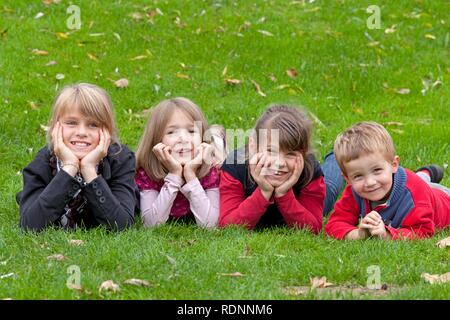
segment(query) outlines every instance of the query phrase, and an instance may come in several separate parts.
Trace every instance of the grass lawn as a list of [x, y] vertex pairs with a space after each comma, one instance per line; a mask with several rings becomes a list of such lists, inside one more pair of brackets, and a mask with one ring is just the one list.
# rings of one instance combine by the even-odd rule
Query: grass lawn
[[[114, 101], [121, 141], [135, 150], [146, 120], [145, 111], [166, 97], [186, 96], [202, 107], [210, 123], [219, 123], [230, 129], [249, 129], [267, 105], [280, 102], [306, 106], [315, 122], [314, 143], [319, 159], [330, 149], [337, 134], [355, 122], [372, 119], [385, 125], [393, 136], [403, 166], [413, 169], [428, 163], [436, 163], [446, 167], [449, 159], [450, 116], [449, 95], [450, 67], [448, 2], [422, 0], [258, 1], [207, 0], [201, 1], [73, 1], [80, 9], [81, 29], [71, 31], [67, 25], [69, 1], [2, 0], [0, 9], [0, 298], [25, 299], [322, 299], [343, 298], [366, 299], [450, 299], [450, 283], [429, 285], [421, 277], [421, 273], [442, 274], [450, 271], [450, 250], [436, 248], [437, 240], [450, 236], [450, 229], [439, 232], [434, 238], [420, 241], [386, 242], [371, 240], [361, 242], [337, 241], [299, 231], [282, 228], [261, 232], [251, 232], [238, 228], [209, 231], [190, 226], [172, 224], [148, 230], [140, 224], [125, 232], [114, 234], [99, 230], [69, 232], [50, 230], [37, 234], [26, 234], [18, 228], [19, 214], [14, 194], [22, 189], [21, 169], [26, 166], [45, 143], [45, 133], [41, 126], [46, 124], [55, 94], [63, 85], [78, 82], [92, 82], [106, 89]], [[379, 266], [381, 282], [388, 290], [366, 290], [369, 266]], [[371, 14], [366, 12], [368, 5], [378, 5], [381, 11], [381, 29], [368, 29], [366, 22]], [[81, 273], [81, 291], [66, 288], [69, 266], [77, 266]], [[334, 289], [309, 291], [310, 278], [324, 276], [335, 285]], [[121, 287], [119, 292], [99, 292], [100, 283], [111, 279]], [[130, 278], [146, 279], [151, 285], [142, 287], [124, 284]], [[113, 82], [121, 78], [130, 80], [127, 88], [116, 88]], [[63, 254], [64, 260], [49, 260], [47, 256]], [[70, 239], [84, 240], [84, 245], [69, 244]], [[237, 85], [227, 84], [226, 79], [241, 80]], [[447, 169], [443, 184], [450, 185]]]

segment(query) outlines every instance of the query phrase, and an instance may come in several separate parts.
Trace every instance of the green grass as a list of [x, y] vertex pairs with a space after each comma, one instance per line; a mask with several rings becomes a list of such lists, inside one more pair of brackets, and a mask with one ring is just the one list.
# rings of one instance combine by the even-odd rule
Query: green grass
[[[39, 125], [46, 124], [56, 90], [66, 84], [77, 82], [91, 82], [105, 88], [113, 99], [122, 142], [135, 149], [145, 123], [142, 112], [168, 96], [186, 96], [202, 107], [210, 123], [221, 123], [227, 127], [249, 129], [268, 104], [282, 102], [306, 106], [316, 117], [314, 143], [320, 158], [331, 148], [336, 135], [354, 122], [365, 120], [401, 123], [386, 125], [394, 139], [403, 165], [412, 169], [428, 163], [447, 164], [449, 157], [449, 29], [448, 4], [444, 1], [317, 1], [303, 5], [298, 1], [160, 1], [148, 4], [138, 1], [76, 1], [81, 10], [82, 27], [76, 32], [66, 27], [68, 1], [47, 6], [39, 2], [5, 0], [0, 6], [0, 275], [14, 272], [14, 276], [0, 279], [0, 298], [34, 299], [330, 299], [332, 294], [311, 293], [299, 296], [285, 295], [283, 288], [293, 286], [309, 286], [309, 277], [324, 276], [336, 286], [366, 286], [368, 265], [379, 265], [381, 272], [381, 282], [395, 289], [380, 297], [370, 292], [361, 296], [341, 295], [337, 297], [372, 299], [449, 299], [450, 285], [429, 285], [420, 278], [422, 272], [440, 274], [450, 271], [449, 250], [435, 247], [437, 240], [450, 235], [449, 230], [438, 233], [433, 239], [405, 242], [338, 242], [303, 232], [283, 229], [261, 232], [250, 232], [240, 229], [207, 231], [189, 226], [169, 225], [147, 231], [140, 226], [119, 234], [109, 234], [102, 230], [68, 232], [49, 230], [37, 235], [22, 233], [17, 226], [19, 218], [15, 195], [22, 187], [21, 169], [28, 164], [45, 142], [45, 134]], [[365, 9], [374, 3], [381, 7], [381, 30], [367, 30]], [[67, 269], [71, 265], [80, 266], [82, 292], [66, 289]], [[120, 285], [121, 292], [99, 294], [98, 286], [109, 278]], [[140, 288], [122, 284], [128, 278], [147, 279], [153, 286]], [[131, 82], [126, 89], [115, 88], [112, 81], [124, 77]], [[426, 78], [443, 83], [421, 94]], [[57, 252], [65, 255], [65, 261], [50, 261], [46, 257]], [[232, 87], [225, 84], [225, 78], [241, 79], [243, 84]], [[68, 244], [67, 239], [83, 239], [86, 245], [78, 247]], [[256, 81], [267, 96], [259, 96], [250, 80]], [[285, 74], [288, 68], [295, 68], [299, 75], [292, 79]], [[160, 8], [163, 15], [156, 14], [150, 23], [147, 13]], [[32, 49], [49, 51], [49, 56], [34, 55]], [[243, 277], [230, 277], [219, 274], [241, 272]], [[410, 88], [410, 94], [397, 94], [399, 88]], [[387, 34], [384, 30], [394, 25], [396, 32]], [[132, 13], [142, 13], [140, 21], [132, 17]], [[265, 36], [257, 31], [267, 30], [274, 36]], [[39, 11], [45, 14], [41, 19], [33, 19]], [[67, 39], [57, 36], [58, 32], [68, 33]], [[442, 183], [450, 185], [448, 172]], [[64, 80], [55, 80], [58, 73], [64, 74]], [[50, 61], [58, 61], [55, 66], [44, 66]], [[248, 246], [250, 257], [242, 258]], [[177, 74], [189, 75], [189, 79], [179, 78]], [[276, 77], [276, 83], [269, 78], [270, 73]], [[31, 109], [30, 101], [39, 107]], [[142, 55], [148, 58], [131, 60]]]

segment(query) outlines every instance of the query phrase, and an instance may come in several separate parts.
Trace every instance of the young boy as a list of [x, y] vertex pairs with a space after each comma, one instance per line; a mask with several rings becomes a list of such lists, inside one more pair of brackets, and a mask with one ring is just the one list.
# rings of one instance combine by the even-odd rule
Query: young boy
[[348, 184], [341, 199], [335, 204], [334, 210], [325, 228], [326, 233], [330, 236], [339, 239], [364, 239], [375, 235], [383, 239], [420, 238], [432, 236], [437, 228], [444, 228], [450, 225], [450, 197], [447, 189], [441, 185], [439, 189], [430, 186], [416, 174], [399, 166], [400, 159], [395, 153], [393, 141], [386, 129], [379, 124], [372, 122], [361, 122], [348, 129], [337, 137], [334, 147], [335, 157]]

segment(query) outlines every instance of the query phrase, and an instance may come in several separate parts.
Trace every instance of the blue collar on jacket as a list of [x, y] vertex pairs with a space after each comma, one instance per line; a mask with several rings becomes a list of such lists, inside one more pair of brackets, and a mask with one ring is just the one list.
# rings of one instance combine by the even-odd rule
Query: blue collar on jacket
[[[373, 209], [379, 213], [384, 221], [385, 225], [395, 228], [401, 227], [403, 221], [409, 212], [414, 208], [414, 204], [411, 193], [407, 187], [406, 189], [407, 177], [407, 173], [403, 167], [399, 167], [397, 172], [393, 176], [393, 186], [389, 197], [385, 204], [380, 205]], [[360, 217], [363, 218], [370, 210], [369, 201], [361, 197], [352, 189], [355, 199], [358, 204], [360, 212]]]

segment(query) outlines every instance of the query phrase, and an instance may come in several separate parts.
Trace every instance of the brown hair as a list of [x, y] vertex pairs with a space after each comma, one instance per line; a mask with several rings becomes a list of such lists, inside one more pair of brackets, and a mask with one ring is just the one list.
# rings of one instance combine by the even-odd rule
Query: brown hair
[[391, 137], [387, 130], [381, 125], [375, 122], [361, 122], [352, 126], [337, 136], [334, 145], [334, 151], [336, 159], [342, 172], [346, 175], [345, 167], [345, 163], [358, 158], [363, 155], [375, 153], [382, 153], [387, 161], [392, 161], [395, 156], [395, 147]]
[[268, 108], [258, 120], [255, 126], [256, 142], [259, 148], [260, 141], [258, 133], [265, 129], [270, 134], [271, 129], [278, 129], [280, 150], [289, 151], [299, 151], [302, 155], [304, 159], [304, 169], [296, 186], [303, 187], [311, 181], [314, 173], [314, 165], [307, 155], [312, 153], [310, 140], [312, 132], [312, 124], [304, 112], [295, 107], [284, 105], [273, 105]]
[[[161, 101], [153, 110], [149, 118], [143, 134], [141, 137], [136, 153], [136, 162], [137, 168], [143, 168], [147, 175], [154, 181], [161, 181], [168, 173], [167, 169], [160, 163], [153, 151], [153, 147], [157, 144], [161, 142], [164, 134], [165, 128], [175, 110], [180, 110], [196, 124], [201, 123], [201, 128], [198, 128], [202, 137], [202, 142], [211, 143], [216, 134], [212, 132], [208, 135], [203, 134], [210, 129], [209, 128], [207, 121], [199, 107], [188, 98], [178, 97]], [[203, 162], [199, 169], [198, 174], [199, 178], [203, 177], [208, 174], [211, 168], [216, 163], [209, 163]]]
[[110, 98], [106, 91], [96, 85], [85, 83], [80, 83], [66, 86], [62, 89], [55, 99], [48, 125], [49, 128], [47, 132], [47, 144], [49, 149], [53, 150], [52, 132], [55, 125], [68, 109], [73, 108], [78, 108], [83, 116], [93, 119], [103, 127], [107, 129], [111, 136], [111, 143], [119, 144], [115, 123], [112, 103]]

